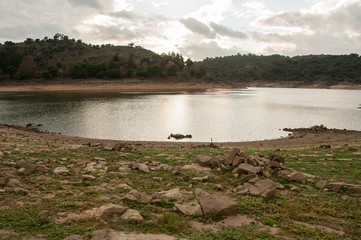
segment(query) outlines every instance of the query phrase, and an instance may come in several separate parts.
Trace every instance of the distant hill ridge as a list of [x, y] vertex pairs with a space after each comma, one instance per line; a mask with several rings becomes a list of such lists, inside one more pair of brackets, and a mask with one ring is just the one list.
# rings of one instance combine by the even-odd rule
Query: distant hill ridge
[[175, 77], [182, 81], [186, 79], [198, 78], [229, 83], [247, 83], [300, 82], [304, 84], [321, 83], [325, 85], [335, 85], [345, 82], [352, 84], [361, 84], [361, 58], [358, 54], [340, 55], [313, 55], [289, 57], [280, 55], [260, 56], [249, 54], [210, 58], [206, 58], [202, 61], [194, 62], [190, 59], [185, 60], [181, 54], [177, 53], [158, 54], [131, 43], [126, 46], [115, 46], [110, 44], [94, 45], [85, 43], [81, 40], [71, 39], [67, 36], [58, 33], [52, 38], [35, 39], [27, 38], [24, 42], [16, 43], [8, 41], [0, 45], [0, 80], [15, 79], [42, 79], [65, 78], [84, 79], [88, 78], [107, 79], [136, 78], [160, 78]]
[[24, 42], [16, 43], [8, 41], [0, 45], [0, 79], [8, 79], [53, 78], [57, 77], [72, 78], [111, 78], [154, 77], [165, 78], [169, 76], [177, 76], [185, 78], [194, 77], [205, 77], [205, 71], [191, 60], [184, 61], [183, 56], [177, 53], [158, 54], [131, 43], [127, 46], [116, 46], [109, 44], [97, 45], [87, 44], [79, 40], [71, 39], [67, 36], [58, 33], [53, 38], [35, 39], [27, 38]]
[[323, 82], [327, 85], [339, 84], [341, 82], [347, 82], [355, 84], [361, 84], [361, 58], [358, 54], [340, 55], [311, 55], [290, 57], [278, 55], [263, 56], [259, 56], [252, 54], [247, 54], [243, 55], [240, 54], [232, 56], [209, 58], [204, 59], [201, 63], [209, 74], [214, 78], [225, 81], [242, 82], [280, 82], [284, 81], [289, 82], [300, 81], [306, 83], [319, 82]]

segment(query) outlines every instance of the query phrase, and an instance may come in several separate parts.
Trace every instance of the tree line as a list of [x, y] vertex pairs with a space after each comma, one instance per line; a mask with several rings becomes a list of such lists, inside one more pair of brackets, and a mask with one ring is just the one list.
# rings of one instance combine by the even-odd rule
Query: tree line
[[348, 55], [310, 55], [289, 57], [280, 55], [260, 56], [252, 54], [240, 54], [231, 56], [211, 58], [204, 59], [200, 64], [204, 65], [208, 73], [214, 78], [226, 81], [246, 82], [249, 81], [263, 81], [267, 82], [282, 81], [300, 81], [308, 83], [315, 82], [324, 82], [330, 84], [336, 84], [343, 81], [361, 84], [361, 57], [357, 54], [353, 53]]
[[0, 79], [35, 79], [72, 78], [76, 79], [85, 78], [108, 78], [113, 79], [138, 77], [139, 78], [156, 78], [179, 77], [186, 78], [195, 77], [200, 78], [206, 76], [205, 68], [198, 63], [194, 62], [190, 59], [185, 60], [181, 54], [172, 52], [160, 54], [155, 53], [138, 46], [134, 46], [133, 42], [125, 46], [116, 46], [109, 44], [97, 45], [87, 44], [80, 40], [71, 39], [67, 36], [58, 33], [52, 38], [45, 37], [42, 39], [35, 39], [27, 38], [24, 42], [18, 43], [7, 41], [3, 44], [0, 44]]

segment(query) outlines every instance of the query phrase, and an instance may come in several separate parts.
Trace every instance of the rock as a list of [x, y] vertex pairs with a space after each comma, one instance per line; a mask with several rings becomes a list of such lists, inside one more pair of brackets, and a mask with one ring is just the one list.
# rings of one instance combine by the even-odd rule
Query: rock
[[109, 203], [111, 204], [104, 205], [98, 208], [95, 213], [94, 215], [97, 217], [100, 217], [108, 215], [122, 215], [127, 209], [126, 207], [119, 205]]
[[250, 180], [249, 181], [250, 184], [254, 184], [258, 182], [259, 181], [261, 180], [258, 178], [258, 176], [254, 178], [253, 178]]
[[222, 190], [223, 188], [221, 184], [216, 184], [215, 186], [214, 184], [212, 188], [216, 190]]
[[197, 155], [197, 162], [200, 166], [205, 167], [215, 167], [213, 166], [217, 165], [218, 159], [215, 157], [203, 155]]
[[281, 166], [279, 162], [275, 161], [270, 161], [267, 163], [267, 167], [272, 168], [280, 168]]
[[117, 143], [108, 143], [108, 144], [104, 146], [104, 150], [109, 151], [111, 151], [115, 150], [116, 146], [117, 148]]
[[241, 164], [244, 159], [243, 160], [240, 156], [236, 155], [234, 158], [232, 163], [231, 164], [231, 165], [236, 167], [240, 164]]
[[141, 220], [145, 220], [143, 218], [138, 211], [131, 209], [127, 209], [125, 213], [121, 216], [121, 219], [129, 221], [138, 222], [143, 221]]
[[24, 160], [17, 161], [16, 166], [20, 168], [18, 169], [22, 169], [22, 170], [18, 172], [27, 175], [40, 172], [43, 173], [47, 172], [46, 171], [46, 167], [42, 165], [38, 164], [33, 164], [28, 162]]
[[147, 194], [143, 192], [139, 192], [135, 190], [131, 191], [130, 194], [131, 194], [138, 200], [144, 203], [149, 203], [152, 199], [152, 197]]
[[144, 163], [131, 163], [131, 168], [134, 169], [142, 171], [146, 173], [150, 173], [150, 170], [148, 166]]
[[82, 236], [78, 235], [73, 235], [69, 236], [63, 239], [64, 240], [84, 240], [84, 238]]
[[192, 178], [192, 182], [204, 182], [208, 180], [209, 178], [209, 176], [206, 176], [202, 177], [198, 177]]
[[108, 230], [98, 230], [94, 232], [93, 231], [91, 240], [128, 240], [128, 239], [124, 233], [113, 231], [115, 230], [106, 231]]
[[283, 157], [278, 154], [274, 153], [270, 153], [272, 154], [269, 154], [269, 160], [272, 161], [276, 161], [280, 163], [285, 164], [285, 161]]
[[324, 189], [326, 186], [327, 185], [327, 181], [326, 180], [322, 180], [318, 182], [317, 182], [315, 186], [316, 186], [316, 188], [320, 189]]
[[226, 196], [221, 193], [215, 193], [213, 194], [205, 197], [201, 197], [199, 198], [199, 202], [203, 212], [204, 216], [212, 215], [215, 216], [223, 216], [236, 215], [239, 209], [239, 207], [236, 201], [235, 201], [231, 198]]
[[[8, 182], [6, 184], [7, 187], [20, 187], [22, 185], [20, 181], [17, 179], [13, 178], [9, 178]], [[1, 182], [0, 184], [1, 186]]]
[[64, 175], [68, 173], [70, 171], [65, 167], [58, 167], [56, 168], [52, 171], [56, 174], [60, 175]]
[[196, 188], [195, 191], [194, 195], [199, 198], [202, 197], [206, 197], [210, 196], [210, 194], [202, 189], [200, 188]]
[[8, 182], [10, 177], [9, 177], [5, 171], [1, 171], [0, 174], [0, 186], [5, 186]]
[[304, 183], [305, 181], [305, 177], [303, 173], [299, 172], [295, 172], [291, 173], [289, 176], [288, 174], [288, 178], [292, 181], [294, 181], [300, 183]]
[[273, 197], [274, 197], [277, 186], [274, 181], [273, 181], [270, 179], [263, 179], [265, 180], [261, 180], [255, 183], [255, 185], [250, 186], [249, 190], [249, 194], [253, 196], [259, 196], [265, 199], [269, 199]]
[[203, 213], [201, 207], [198, 202], [190, 202], [192, 203], [184, 204], [180, 204], [176, 203], [175, 206], [175, 207], [177, 210], [185, 215], [190, 216], [198, 215], [202, 215]]
[[243, 163], [238, 166], [238, 167], [233, 170], [233, 173], [244, 174], [256, 174], [260, 172], [261, 170], [261, 168], [259, 167], [255, 167], [249, 164]]
[[118, 172], [120, 167], [119, 165], [111, 165], [113, 166], [108, 166], [106, 170], [108, 172]]
[[121, 199], [124, 201], [135, 201], [138, 199], [136, 198], [131, 194], [127, 194]]
[[331, 190], [335, 192], [339, 192], [339, 191], [345, 184], [341, 182], [335, 182], [337, 183], [333, 183], [329, 184], [331, 185]]
[[82, 175], [82, 178], [86, 180], [94, 180], [97, 178], [95, 176], [89, 175]]
[[343, 186], [350, 190], [358, 193], [361, 193], [361, 185], [347, 184], [346, 184]]
[[263, 176], [267, 178], [273, 177], [272, 176], [272, 175], [269, 171], [265, 170], [263, 171], [262, 172]]
[[234, 159], [237, 153], [238, 154], [240, 151], [240, 149], [236, 148], [234, 148], [230, 154], [226, 159], [226, 160], [224, 164], [226, 165], [230, 165], [232, 164]]
[[158, 198], [168, 200], [181, 200], [183, 196], [182, 195], [179, 189], [180, 188], [176, 188], [166, 191], [162, 191], [155, 194], [156, 198]]
[[196, 172], [201, 173], [208, 173], [212, 171], [212, 169], [208, 167], [203, 167], [196, 163], [193, 163], [189, 165], [183, 165], [185, 166], [181, 167], [181, 170], [186, 170], [187, 172], [187, 170]]
[[246, 174], [248, 175], [243, 175], [241, 179], [244, 181], [248, 181], [252, 179], [257, 177], [259, 175], [255, 174]]
[[118, 188], [125, 189], [132, 191], [133, 189], [133, 188], [126, 184], [120, 184], [119, 183]]
[[295, 186], [294, 186], [290, 188], [290, 191], [296, 192], [300, 192], [300, 188], [299, 188]]

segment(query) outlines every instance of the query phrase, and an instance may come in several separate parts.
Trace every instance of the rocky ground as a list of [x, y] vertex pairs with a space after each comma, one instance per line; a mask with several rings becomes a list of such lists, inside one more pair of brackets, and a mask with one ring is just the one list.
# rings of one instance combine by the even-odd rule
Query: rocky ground
[[305, 129], [287, 129], [292, 132], [289, 138], [243, 143], [181, 143], [119, 142], [107, 140], [84, 139], [37, 132], [27, 128], [4, 126], [0, 127], [0, 239], [90, 239], [94, 240], [119, 239], [148, 239], [153, 240], [187, 239], [192, 240], [213, 239], [361, 239], [361, 132], [341, 130], [330, 130], [323, 126], [317, 126]]

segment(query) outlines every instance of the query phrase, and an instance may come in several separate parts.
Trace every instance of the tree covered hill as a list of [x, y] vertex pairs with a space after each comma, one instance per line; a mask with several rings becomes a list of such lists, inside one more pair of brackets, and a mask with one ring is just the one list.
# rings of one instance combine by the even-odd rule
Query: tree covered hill
[[288, 81], [289, 82], [300, 81], [305, 83], [320, 82], [330, 85], [339, 83], [345, 81], [355, 84], [361, 84], [361, 58], [358, 54], [342, 55], [315, 55], [288, 57], [279, 55], [263, 56], [259, 56], [251, 54], [244, 55], [238, 54], [239, 55], [211, 58], [207, 58], [200, 62], [211, 76], [217, 79], [225, 81], [242, 82], [253, 82], [257, 81], [272, 82]]
[[115, 46], [108, 44], [99, 46], [85, 43], [80, 40], [71, 39], [67, 36], [58, 33], [53, 38], [35, 39], [27, 38], [24, 42], [16, 43], [8, 41], [0, 45], [0, 79], [19, 79], [42, 78], [46, 79], [53, 78], [107, 78], [158, 77], [165, 78], [169, 76], [177, 76], [185, 78], [194, 77], [201, 77], [205, 76], [204, 69], [201, 68], [191, 60], [184, 61], [183, 56], [175, 52], [160, 55], [131, 43], [127, 46]]

